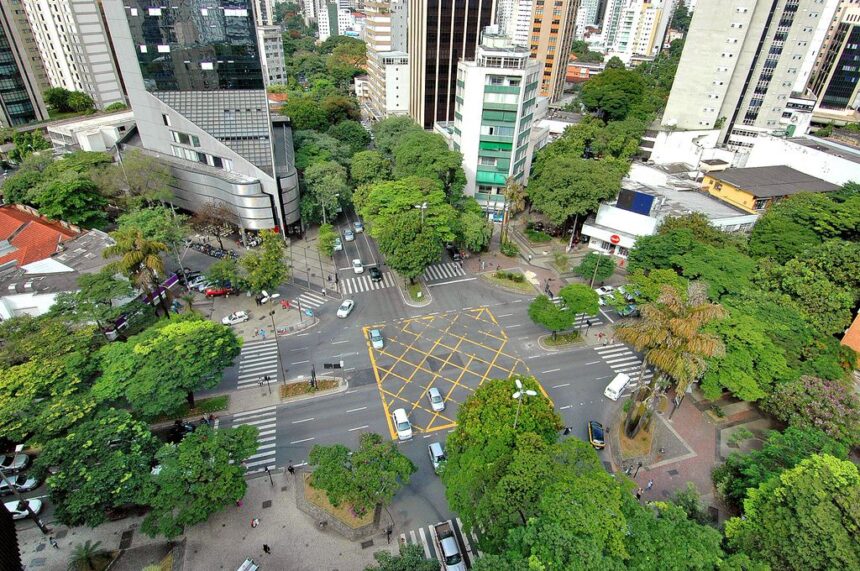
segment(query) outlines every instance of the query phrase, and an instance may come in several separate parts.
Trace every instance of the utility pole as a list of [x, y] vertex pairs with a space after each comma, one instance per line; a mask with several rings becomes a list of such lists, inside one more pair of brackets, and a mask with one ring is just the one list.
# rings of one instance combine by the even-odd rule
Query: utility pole
[[[51, 530], [46, 525], [31, 508], [29, 502], [22, 497], [19, 491], [8, 479], [4, 471], [0, 468], [0, 477], [5, 483], [8, 489], [12, 491], [17, 498], [19, 502], [22, 502], [29, 516], [38, 527], [43, 534], [47, 535], [51, 533]], [[16, 452], [20, 452], [20, 447], [16, 447]]]
[[590, 285], [589, 287], [593, 288], [600, 262], [602, 258], [603, 254], [602, 252], [597, 252], [598, 256], [594, 271], [591, 280]]

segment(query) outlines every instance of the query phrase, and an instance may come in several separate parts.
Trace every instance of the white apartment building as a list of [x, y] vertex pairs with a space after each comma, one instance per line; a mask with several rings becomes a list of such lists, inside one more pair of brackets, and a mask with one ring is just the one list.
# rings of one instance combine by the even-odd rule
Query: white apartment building
[[126, 101], [119, 73], [112, 52], [109, 36], [101, 15], [100, 2], [96, 0], [23, 0], [24, 8], [30, 23], [39, 53], [52, 86], [86, 93], [92, 97], [97, 108], [102, 109], [113, 103]]
[[659, 53], [671, 18], [671, 12], [667, 12], [667, 8], [671, 10], [672, 0], [609, 0], [603, 27], [604, 47], [608, 57], [616, 56], [628, 65], [635, 56], [654, 57]]
[[356, 19], [353, 14], [353, 7], [354, 3], [349, 0], [339, 0], [335, 1], [323, 0], [318, 0], [317, 11], [318, 37], [319, 41], [323, 42], [331, 36], [342, 35], [347, 35], [355, 37], [359, 37], [361, 33], [356, 24]]
[[253, 0], [254, 7], [255, 19], [257, 26], [272, 26], [275, 24], [274, 19], [274, 12], [273, 12], [275, 1], [273, 0]]
[[368, 110], [377, 121], [391, 115], [407, 114], [408, 110], [409, 94], [409, 59], [406, 51], [407, 19], [408, 5], [406, 0], [372, 0], [365, 3], [366, 22], [364, 35], [367, 47], [368, 65], [369, 97], [367, 103]]
[[258, 26], [256, 30], [261, 56], [261, 60], [263, 75], [266, 86], [279, 83], [285, 83], [287, 79], [282, 32], [280, 26]]
[[499, 29], [511, 39], [513, 44], [524, 46], [529, 45], [530, 34], [531, 36], [533, 0], [518, 0], [513, 4], [512, 16], [507, 22], [505, 27]]
[[457, 67], [457, 87], [454, 121], [443, 126], [450, 134], [450, 147], [463, 153], [463, 165], [467, 181], [464, 193], [476, 198], [480, 205], [492, 216], [504, 210], [503, 189], [508, 178], [512, 177], [522, 183], [527, 183], [526, 175], [531, 159], [530, 139], [542, 64], [530, 57], [530, 51], [527, 47], [514, 45], [509, 38], [498, 34], [496, 27], [487, 27], [484, 32], [474, 60], [460, 61]]
[[600, 0], [581, 0], [579, 8], [576, 15], [574, 37], [577, 40], [582, 40], [584, 37], [584, 33], [587, 26], [594, 26], [598, 24], [598, 19], [600, 4]]
[[717, 0], [698, 0], [674, 82], [662, 120], [663, 128], [675, 130], [720, 130], [719, 141], [733, 149], [751, 146], [757, 135], [783, 129], [780, 122], [819, 23], [825, 0], [779, 0], [775, 1], [736, 0], [728, 10], [725, 2]]
[[312, 22], [316, 22], [317, 18], [317, 0], [299, 0], [300, 11], [305, 25], [310, 26]]

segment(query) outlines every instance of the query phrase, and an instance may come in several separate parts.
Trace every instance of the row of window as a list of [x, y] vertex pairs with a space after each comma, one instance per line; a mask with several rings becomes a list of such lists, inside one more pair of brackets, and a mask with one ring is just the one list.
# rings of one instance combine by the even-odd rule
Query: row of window
[[[249, 13], [247, 9], [235, 8], [223, 8], [224, 16], [231, 17], [248, 17]], [[159, 8], [148, 8], [146, 11], [146, 15], [151, 16], [162, 16], [164, 11], [166, 8]], [[215, 10], [218, 8], [201, 8], [200, 11], [202, 16], [209, 16], [210, 10]], [[136, 8], [130, 8], [130, 16], [136, 16], [140, 15], [140, 11]]]
[[232, 160], [223, 158], [206, 153], [200, 152], [194, 150], [172, 145], [172, 152], [175, 157], [222, 169], [226, 171], [232, 171]]

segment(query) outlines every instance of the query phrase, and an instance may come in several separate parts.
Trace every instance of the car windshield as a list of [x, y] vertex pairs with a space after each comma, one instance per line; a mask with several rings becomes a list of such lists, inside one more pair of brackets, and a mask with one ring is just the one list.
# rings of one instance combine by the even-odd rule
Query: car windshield
[[405, 422], [398, 423], [397, 426], [397, 430], [402, 431], [408, 430], [410, 427], [409, 423], [404, 421]]
[[350, 305], [350, 304], [346, 302], [341, 305], [341, 309], [345, 310], [349, 309]]
[[594, 422], [592, 425], [592, 433], [594, 440], [599, 441], [603, 441], [604, 436], [602, 427]]
[[442, 399], [440, 395], [438, 394], [431, 394], [431, 400], [433, 403], [437, 403], [442, 401]]
[[445, 558], [445, 561], [446, 565], [455, 565], [460, 563], [462, 559], [461, 555], [458, 553], [456, 554], [450, 555]]

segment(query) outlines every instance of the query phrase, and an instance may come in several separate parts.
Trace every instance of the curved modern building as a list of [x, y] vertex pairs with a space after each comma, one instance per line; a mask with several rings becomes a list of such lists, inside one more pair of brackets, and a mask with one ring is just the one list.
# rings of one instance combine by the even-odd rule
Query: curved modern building
[[288, 118], [270, 114], [265, 89], [260, 50], [255, 29], [254, 3], [250, 0], [104, 0], [105, 14], [138, 128], [122, 142], [122, 148], [137, 147], [168, 162], [174, 175], [175, 204], [194, 212], [208, 203], [225, 204], [232, 212], [239, 227], [250, 230], [273, 229], [287, 233], [300, 231], [298, 178], [294, 165], [292, 133]]

